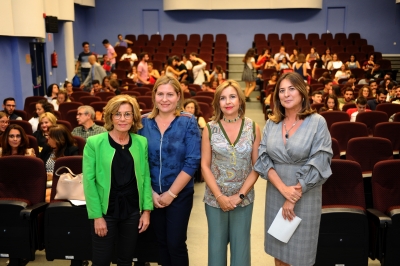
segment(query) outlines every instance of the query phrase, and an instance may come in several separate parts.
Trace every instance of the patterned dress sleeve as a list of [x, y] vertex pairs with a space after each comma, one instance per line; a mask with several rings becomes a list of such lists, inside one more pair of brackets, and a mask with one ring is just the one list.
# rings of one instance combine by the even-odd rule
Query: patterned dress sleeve
[[308, 160], [303, 167], [300, 168], [296, 173], [296, 178], [300, 183], [302, 187], [302, 193], [305, 193], [311, 189], [318, 186], [323, 184], [332, 174], [330, 166], [333, 154], [331, 146], [331, 137], [327, 127], [326, 120], [322, 117], [318, 115], [317, 128], [313, 137], [312, 145]]
[[273, 122], [270, 120], [268, 120], [263, 130], [263, 134], [261, 143], [260, 144], [258, 151], [258, 158], [254, 166], [254, 170], [259, 174], [261, 178], [268, 180], [268, 172], [271, 168], [275, 168], [272, 160], [269, 156], [267, 152], [267, 140], [268, 130]]

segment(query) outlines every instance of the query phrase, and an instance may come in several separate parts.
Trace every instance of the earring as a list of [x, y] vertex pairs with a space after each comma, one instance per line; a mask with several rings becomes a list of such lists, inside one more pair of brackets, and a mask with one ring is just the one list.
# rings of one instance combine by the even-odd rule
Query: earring
[[304, 97], [303, 100], [304, 102]]

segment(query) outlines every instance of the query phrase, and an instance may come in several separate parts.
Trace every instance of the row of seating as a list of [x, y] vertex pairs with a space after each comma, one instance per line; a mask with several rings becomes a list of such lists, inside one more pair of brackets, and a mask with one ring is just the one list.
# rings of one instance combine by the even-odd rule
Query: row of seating
[[203, 34], [202, 38], [199, 34], [190, 34], [189, 36], [186, 34], [178, 34], [176, 37], [172, 34], [165, 34], [162, 38], [161, 35], [154, 34], [149, 37], [149, 36], [145, 34], [141, 34], [136, 37], [135, 35], [131, 34], [126, 34], [125, 39], [132, 41], [134, 46], [158, 45], [163, 46], [165, 43], [165, 46], [171, 46], [175, 44], [184, 44], [190, 46], [190, 44], [197, 45], [201, 43], [207, 43], [224, 44], [224, 43], [228, 45], [227, 36], [226, 34], [216, 34], [215, 39], [213, 34]]
[[356, 41], [346, 39], [338, 40], [332, 39], [326, 40], [322, 40], [318, 39], [310, 40], [303, 39], [297, 40], [288, 39], [286, 40], [260, 40], [254, 41], [254, 45], [257, 46], [261, 45], [274, 46], [284, 45], [285, 46], [295, 45], [300, 46], [305, 46], [310, 45], [315, 47], [320, 46], [331, 47], [339, 45], [342, 46], [353, 46], [360, 47], [367, 46], [369, 42], [365, 39], [360, 39], [354, 40]]
[[361, 35], [358, 33], [349, 33], [348, 37], [345, 33], [337, 33], [334, 35], [331, 33], [322, 33], [321, 35], [317, 33], [310, 33], [307, 35], [304, 33], [298, 33], [294, 34], [294, 38], [291, 33], [282, 33], [280, 37], [278, 33], [269, 33], [267, 36], [263, 33], [258, 33], [254, 35], [254, 42], [267, 40], [272, 41], [280, 40], [284, 41], [291, 40], [299, 41], [303, 40], [307, 40], [311, 41], [316, 40], [324, 40], [322, 41], [331, 40], [339, 40], [337, 41], [350, 40], [355, 41], [361, 39]]

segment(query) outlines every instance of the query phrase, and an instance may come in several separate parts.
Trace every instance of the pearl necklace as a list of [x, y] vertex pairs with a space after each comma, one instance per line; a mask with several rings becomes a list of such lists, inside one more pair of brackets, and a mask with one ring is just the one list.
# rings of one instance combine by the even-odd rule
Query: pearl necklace
[[226, 119], [224, 115], [223, 118], [223, 120], [228, 123], [233, 123], [239, 120], [240, 118], [240, 114], [239, 116], [233, 119]]
[[297, 123], [299, 120], [297, 119], [293, 124], [289, 130], [287, 130], [285, 121], [284, 124], [284, 128], [286, 132], [285, 137], [287, 141], [289, 137], [289, 133]]

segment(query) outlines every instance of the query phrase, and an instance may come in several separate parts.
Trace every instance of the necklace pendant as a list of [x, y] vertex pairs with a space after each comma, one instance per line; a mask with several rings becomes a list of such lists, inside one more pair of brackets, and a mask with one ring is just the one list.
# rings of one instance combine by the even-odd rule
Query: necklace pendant
[[122, 146], [122, 149], [124, 149], [124, 145], [120, 145]]
[[287, 141], [288, 139], [288, 134], [286, 132], [285, 137]]

